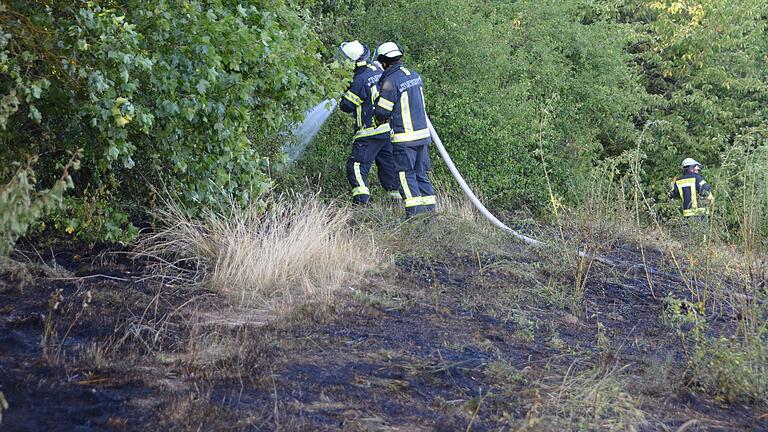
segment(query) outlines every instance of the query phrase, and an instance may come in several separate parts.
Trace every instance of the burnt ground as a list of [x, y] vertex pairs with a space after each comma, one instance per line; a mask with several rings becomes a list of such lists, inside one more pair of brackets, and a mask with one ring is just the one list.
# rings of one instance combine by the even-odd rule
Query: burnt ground
[[[284, 430], [414, 431], [567, 430], [768, 430], [767, 408], [721, 401], [698, 389], [687, 377], [685, 354], [680, 339], [661, 320], [666, 292], [688, 296], [684, 282], [666, 266], [664, 252], [646, 250], [655, 290], [649, 290], [640, 252], [631, 246], [612, 247], [608, 257], [623, 264], [613, 268], [594, 262], [588, 273], [582, 301], [575, 276], [540, 267], [548, 251], [533, 251], [512, 243], [505, 254], [465, 254], [447, 258], [399, 255], [391, 269], [341, 293], [333, 305], [307, 304], [298, 308], [287, 317], [267, 324], [255, 322], [247, 312], [235, 309], [220, 294], [165, 285], [145, 278], [143, 265], [120, 251], [89, 253], [61, 250], [54, 253], [58, 267], [37, 265], [9, 268], [0, 279], [0, 389], [10, 404], [0, 423], [2, 431], [183, 430]], [[710, 318], [724, 328], [733, 323], [727, 312]], [[572, 280], [572, 292], [559, 286]]]

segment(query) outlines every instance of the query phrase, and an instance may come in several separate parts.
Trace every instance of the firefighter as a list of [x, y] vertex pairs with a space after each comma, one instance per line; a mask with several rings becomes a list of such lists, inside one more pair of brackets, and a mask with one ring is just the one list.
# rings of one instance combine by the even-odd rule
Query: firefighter
[[341, 43], [340, 50], [343, 58], [349, 63], [353, 65], [354, 71], [352, 82], [340, 101], [340, 110], [352, 114], [355, 120], [355, 129], [351, 154], [346, 163], [347, 178], [352, 188], [353, 204], [368, 204], [370, 197], [368, 175], [374, 161], [377, 163], [379, 180], [391, 198], [400, 200], [399, 186], [395, 172], [389, 124], [373, 125], [373, 102], [378, 94], [376, 86], [383, 72], [381, 68], [368, 62], [370, 50], [356, 39], [355, 41]]
[[706, 182], [700, 174], [701, 164], [692, 158], [686, 158], [681, 162], [682, 175], [671, 183], [671, 188], [668, 194], [670, 198], [678, 198], [682, 200], [682, 213], [684, 217], [694, 217], [704, 220], [709, 213], [709, 208], [700, 206], [700, 198], [712, 200], [711, 189], [710, 185]]
[[427, 212], [434, 212], [436, 205], [435, 192], [427, 173], [431, 166], [429, 154], [430, 135], [425, 108], [422, 78], [415, 71], [405, 68], [401, 61], [404, 52], [393, 42], [387, 42], [380, 45], [376, 51], [377, 60], [385, 69], [378, 86], [379, 94], [374, 106], [374, 116], [378, 124], [388, 124], [391, 128], [391, 137], [395, 166], [400, 184], [400, 192], [404, 201], [407, 216]]

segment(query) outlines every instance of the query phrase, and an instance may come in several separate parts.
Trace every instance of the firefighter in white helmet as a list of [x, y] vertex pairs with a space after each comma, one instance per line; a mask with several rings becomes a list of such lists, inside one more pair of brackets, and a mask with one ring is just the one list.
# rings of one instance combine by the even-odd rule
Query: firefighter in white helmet
[[377, 60], [384, 66], [384, 72], [379, 83], [379, 96], [375, 103], [375, 118], [378, 123], [390, 125], [395, 166], [400, 182], [400, 192], [404, 200], [406, 215], [410, 216], [419, 213], [434, 212], [436, 205], [435, 191], [428, 176], [431, 165], [429, 154], [429, 145], [431, 141], [426, 114], [422, 79], [417, 72], [404, 67], [401, 61], [403, 50], [393, 42], [387, 42], [380, 45], [376, 51]]
[[355, 120], [355, 130], [351, 153], [346, 164], [347, 177], [352, 189], [353, 204], [368, 204], [370, 197], [368, 175], [374, 161], [377, 165], [377, 172], [381, 184], [387, 191], [389, 198], [400, 199], [399, 188], [394, 163], [390, 138], [390, 128], [388, 124], [374, 125], [373, 116], [373, 102], [378, 95], [377, 84], [383, 72], [381, 68], [368, 62], [370, 51], [365, 45], [356, 40], [342, 43], [339, 50], [345, 63], [350, 64], [355, 71], [348, 90], [343, 96], [340, 103], [340, 110], [352, 114]]
[[677, 198], [682, 200], [682, 213], [684, 217], [695, 217], [703, 219], [709, 214], [709, 208], [701, 206], [700, 200], [712, 200], [711, 187], [703, 178], [700, 174], [701, 164], [692, 158], [686, 158], [681, 162], [682, 175], [671, 182], [671, 188], [668, 194], [670, 198]]

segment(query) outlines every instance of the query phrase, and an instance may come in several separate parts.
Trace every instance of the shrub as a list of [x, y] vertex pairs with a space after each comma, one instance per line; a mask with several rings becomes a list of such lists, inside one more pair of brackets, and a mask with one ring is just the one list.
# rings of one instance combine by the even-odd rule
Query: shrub
[[737, 330], [719, 336], [711, 334], [710, 326], [703, 314], [703, 305], [675, 298], [667, 294], [662, 320], [676, 331], [685, 348], [685, 352], [688, 363], [687, 375], [691, 384], [704, 390], [723, 400], [730, 402], [747, 402], [757, 404], [765, 404], [768, 400], [768, 326], [765, 322], [766, 314], [764, 305], [752, 304], [749, 311], [756, 314], [755, 320], [746, 320], [738, 325]]
[[721, 155], [722, 165], [712, 172], [711, 180], [715, 186], [713, 193], [715, 200], [712, 222], [717, 235], [722, 235], [728, 240], [742, 245], [746, 253], [758, 253], [768, 251], [768, 244], [765, 240], [768, 236], [768, 174], [765, 169], [768, 164], [768, 140], [761, 140], [753, 134], [737, 137], [736, 143], [726, 152]]
[[[391, 39], [405, 48], [404, 64], [421, 73], [424, 79], [428, 113], [457, 165], [470, 184], [483, 191], [491, 204], [508, 207], [523, 205], [541, 211], [548, 203], [546, 187], [542, 184], [542, 169], [550, 171], [558, 196], [569, 196], [568, 179], [583, 172], [606, 146], [632, 139], [634, 132], [633, 117], [642, 110], [645, 95], [625, 49], [631, 34], [628, 26], [585, 17], [593, 13], [592, 3], [578, 1], [516, 2], [509, 4], [450, 1], [418, 0], [413, 2], [395, 1], [384, 4], [372, 2], [366, 9], [354, 11], [349, 37], [358, 38], [372, 46]], [[351, 136], [350, 127], [333, 119], [312, 151], [324, 155], [307, 162], [326, 164], [324, 156], [339, 157], [335, 149], [344, 148]], [[448, 179], [449, 175], [441, 163], [435, 162], [436, 176]]]
[[31, 225], [47, 214], [61, 207], [65, 191], [73, 187], [69, 169], [77, 168], [78, 162], [75, 155], [63, 169], [63, 173], [50, 189], [38, 191], [35, 188], [37, 181], [36, 175], [32, 167], [35, 160], [31, 159], [26, 167], [19, 167], [16, 173], [8, 183], [0, 187], [0, 256], [8, 254], [13, 248], [18, 237], [25, 234]]
[[[11, 162], [40, 154], [39, 173], [46, 179], [68, 151], [84, 147], [83, 168], [73, 179], [76, 194], [66, 202], [71, 210], [98, 197], [109, 207], [123, 208], [126, 201], [139, 211], [153, 205], [153, 187], [177, 191], [190, 208], [201, 208], [234, 195], [241, 203], [260, 197], [270, 186], [267, 157], [279, 149], [280, 133], [301, 117], [304, 110], [328, 94], [342, 89], [330, 66], [321, 63], [322, 46], [309, 25], [312, 20], [306, 12], [285, 1], [263, 2], [161, 0], [153, 2], [105, 0], [97, 2], [8, 0], [0, 9], [0, 158], [6, 168]], [[69, 224], [70, 228], [105, 225], [97, 223]], [[107, 210], [94, 213], [96, 218], [117, 213]], [[0, 169], [0, 180], [11, 175], [5, 167]], [[126, 227], [126, 217], [110, 221]], [[77, 218], [72, 211], [64, 216]]]

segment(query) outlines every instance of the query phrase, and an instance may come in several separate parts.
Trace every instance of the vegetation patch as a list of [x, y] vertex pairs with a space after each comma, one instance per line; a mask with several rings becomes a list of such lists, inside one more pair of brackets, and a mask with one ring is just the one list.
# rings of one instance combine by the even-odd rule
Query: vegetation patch
[[266, 210], [260, 207], [243, 207], [233, 200], [229, 207], [203, 213], [202, 218], [193, 217], [177, 204], [172, 203], [160, 214], [162, 228], [142, 242], [140, 255], [158, 260], [154, 266], [159, 276], [180, 283], [201, 284], [217, 292], [225, 293], [238, 305], [278, 308], [308, 301], [331, 301], [335, 292], [346, 284], [355, 282], [368, 272], [378, 268], [381, 263], [378, 252], [371, 238], [348, 230], [351, 214], [349, 209], [322, 202], [317, 196], [290, 195], [275, 199]]

